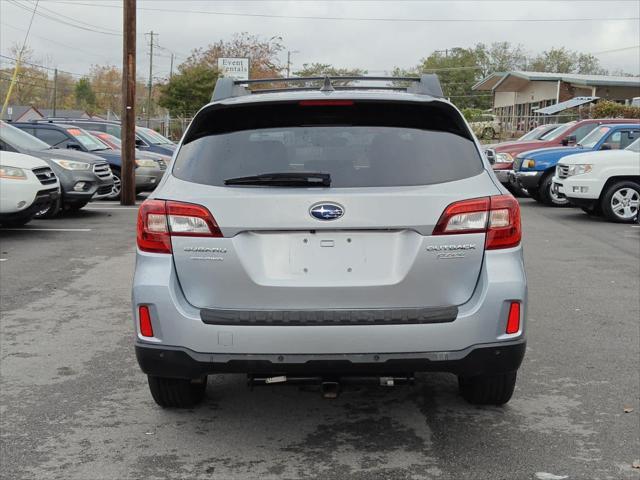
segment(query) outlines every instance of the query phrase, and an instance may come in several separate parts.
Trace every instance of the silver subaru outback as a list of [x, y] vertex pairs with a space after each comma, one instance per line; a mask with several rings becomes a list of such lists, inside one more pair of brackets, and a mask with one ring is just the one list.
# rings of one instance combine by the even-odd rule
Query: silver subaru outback
[[[457, 374], [462, 397], [474, 404], [505, 404], [511, 397], [525, 349], [526, 279], [523, 263], [519, 204], [496, 179], [464, 117], [443, 95], [437, 77], [425, 75], [420, 78], [393, 79], [391, 86], [363, 88], [363, 79], [320, 79], [321, 89], [308, 87], [317, 79], [306, 79], [305, 88], [256, 89], [257, 81], [218, 80], [211, 103], [200, 109], [185, 134], [163, 181], [139, 209], [137, 229], [137, 258], [132, 297], [136, 332], [135, 350], [155, 402], [164, 407], [187, 407], [203, 400], [208, 374], [244, 373], [269, 383], [313, 378], [334, 383], [350, 376], [392, 378], [430, 370]], [[357, 87], [344, 87], [346, 81], [357, 81]]]

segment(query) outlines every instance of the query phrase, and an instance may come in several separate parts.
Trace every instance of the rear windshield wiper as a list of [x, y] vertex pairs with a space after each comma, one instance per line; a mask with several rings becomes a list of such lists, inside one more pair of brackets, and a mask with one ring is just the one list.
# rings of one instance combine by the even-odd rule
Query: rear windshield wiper
[[306, 187], [310, 186], [325, 187], [329, 187], [331, 183], [331, 177], [329, 173], [306, 172], [285, 172], [281, 173], [268, 173], [243, 177], [229, 178], [224, 181], [225, 185], [264, 185], [290, 187]]

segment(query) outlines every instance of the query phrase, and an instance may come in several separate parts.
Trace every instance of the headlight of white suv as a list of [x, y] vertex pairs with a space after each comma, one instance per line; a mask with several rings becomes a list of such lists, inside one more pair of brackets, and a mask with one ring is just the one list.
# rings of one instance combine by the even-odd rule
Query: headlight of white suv
[[10, 179], [15, 180], [27, 180], [26, 172], [22, 168], [6, 166], [0, 166], [0, 178]]
[[568, 176], [571, 176], [584, 174], [588, 173], [592, 171], [592, 165], [590, 164], [573, 164], [575, 165], [570, 165], [568, 171]]
[[91, 165], [89, 163], [62, 159], [52, 159], [54, 162], [63, 168], [70, 170], [89, 170]]
[[509, 163], [513, 162], [513, 157], [508, 153], [497, 153], [495, 162], [498, 163]]
[[148, 159], [136, 159], [135, 162], [137, 166], [142, 167], [155, 168], [159, 167], [158, 163], [154, 160]]

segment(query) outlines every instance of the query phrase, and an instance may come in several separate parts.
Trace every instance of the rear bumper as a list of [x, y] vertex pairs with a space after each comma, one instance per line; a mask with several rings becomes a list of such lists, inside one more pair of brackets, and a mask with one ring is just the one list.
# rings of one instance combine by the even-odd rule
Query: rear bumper
[[401, 354], [376, 353], [315, 355], [297, 354], [270, 354], [266, 355], [240, 354], [196, 353], [185, 348], [147, 345], [139, 343], [135, 345], [136, 357], [143, 372], [149, 375], [176, 378], [199, 378], [205, 375], [223, 373], [271, 374], [275, 375], [291, 374], [319, 375], [328, 374], [354, 375], [407, 373], [429, 371], [447, 372], [468, 376], [503, 373], [518, 370], [524, 356], [526, 345], [524, 339], [517, 342], [474, 346], [461, 351], [446, 352], [420, 352]]

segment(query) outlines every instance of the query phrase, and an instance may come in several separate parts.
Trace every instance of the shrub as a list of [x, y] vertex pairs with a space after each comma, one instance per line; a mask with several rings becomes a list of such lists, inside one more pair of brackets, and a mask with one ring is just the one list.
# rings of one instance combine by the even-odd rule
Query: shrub
[[602, 100], [595, 105], [591, 110], [591, 118], [627, 118], [640, 119], [640, 107], [634, 106], [627, 106], [606, 100]]

